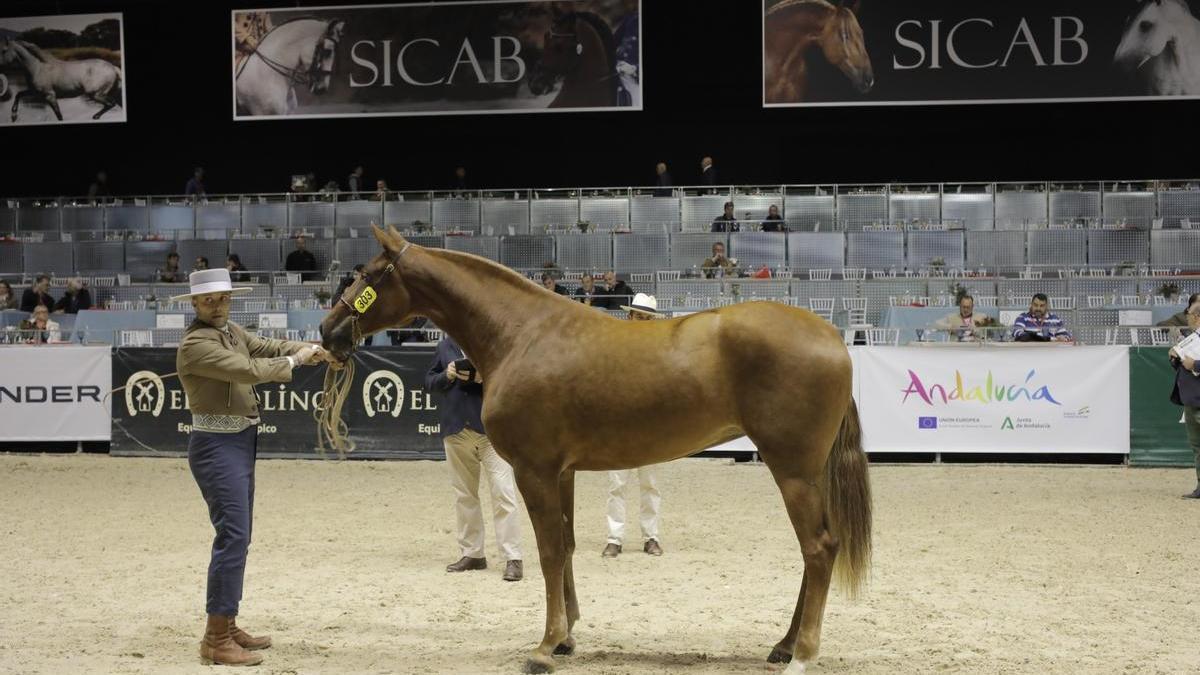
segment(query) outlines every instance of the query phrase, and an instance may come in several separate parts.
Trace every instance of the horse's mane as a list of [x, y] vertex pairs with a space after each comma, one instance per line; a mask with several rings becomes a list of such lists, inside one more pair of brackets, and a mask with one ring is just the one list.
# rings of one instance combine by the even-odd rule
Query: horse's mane
[[767, 16], [775, 12], [792, 7], [803, 5], [812, 5], [823, 9], [836, 10], [836, 7], [826, 0], [783, 0], [770, 7], [767, 11]]
[[15, 41], [30, 52], [37, 59], [42, 62], [50, 62], [54, 58], [46, 52], [40, 47], [30, 42], [22, 40]]
[[533, 290], [538, 288], [537, 284], [514, 270], [484, 257], [461, 251], [431, 247], [423, 247], [426, 252], [438, 257], [451, 260], [456, 263], [463, 263], [473, 271], [478, 276], [484, 273], [490, 273], [488, 281], [492, 283], [500, 282], [522, 290]]

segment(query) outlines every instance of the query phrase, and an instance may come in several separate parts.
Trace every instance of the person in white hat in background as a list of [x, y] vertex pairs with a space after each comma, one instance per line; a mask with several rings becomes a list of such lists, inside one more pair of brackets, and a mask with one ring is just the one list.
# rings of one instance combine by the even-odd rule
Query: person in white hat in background
[[230, 665], [257, 665], [263, 658], [254, 651], [271, 646], [270, 637], [252, 637], [234, 623], [241, 600], [246, 559], [251, 536], [259, 409], [253, 385], [268, 382], [291, 382], [294, 368], [323, 360], [325, 353], [319, 345], [264, 338], [251, 333], [229, 320], [232, 296], [253, 290], [233, 287], [227, 268], [191, 272], [190, 291], [171, 300], [190, 299], [197, 316], [187, 329], [177, 352], [177, 369], [193, 417], [188, 446], [188, 464], [206, 502], [215, 533], [207, 579], [207, 624], [200, 650], [202, 662]]
[[[626, 521], [625, 488], [631, 481], [636, 470], [640, 489], [640, 525], [644, 541], [643, 552], [659, 557], [663, 553], [659, 540], [659, 531], [661, 496], [656, 484], [656, 467], [652, 465], [636, 469], [609, 471], [609, 493], [607, 504], [608, 539], [601, 555], [606, 558], [616, 558], [622, 551]], [[656, 297], [643, 293], [636, 293], [630, 305], [622, 305], [621, 309], [626, 310], [630, 321], [647, 321], [662, 317], [658, 311]]]

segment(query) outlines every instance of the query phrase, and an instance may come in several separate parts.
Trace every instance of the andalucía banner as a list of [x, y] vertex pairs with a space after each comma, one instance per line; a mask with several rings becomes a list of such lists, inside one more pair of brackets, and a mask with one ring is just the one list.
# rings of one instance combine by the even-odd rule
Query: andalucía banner
[[287, 9], [239, 10], [232, 12], [234, 112], [235, 120], [313, 117], [631, 110], [641, 110], [641, 0], [489, 0], [483, 1]]
[[951, 349], [908, 347], [861, 348], [854, 351], [865, 447], [869, 452], [1104, 453], [1129, 453], [1129, 397], [1128, 354], [1126, 346], [1084, 347], [1050, 345], [1043, 347], [994, 347]]
[[764, 106], [1049, 102], [1200, 97], [1200, 19], [1186, 0], [920, 0], [904, 2], [877, 0], [765, 0], [763, 5], [764, 69], [763, 96]]

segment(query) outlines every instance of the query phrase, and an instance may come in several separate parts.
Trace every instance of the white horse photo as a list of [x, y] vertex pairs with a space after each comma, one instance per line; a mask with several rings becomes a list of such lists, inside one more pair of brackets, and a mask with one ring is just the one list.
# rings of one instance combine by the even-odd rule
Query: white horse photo
[[59, 121], [64, 120], [58, 100], [79, 97], [89, 98], [102, 105], [102, 109], [92, 115], [92, 119], [98, 119], [114, 107], [121, 105], [120, 87], [122, 80], [121, 69], [102, 59], [61, 60], [35, 45], [26, 41], [7, 39], [0, 43], [0, 65], [9, 65], [15, 63], [23, 70], [27, 87], [15, 94], [11, 111], [11, 121], [17, 121], [21, 101], [26, 98], [39, 97], [45, 100]]
[[254, 116], [290, 115], [295, 112], [297, 105], [295, 85], [306, 85], [311, 93], [318, 95], [328, 90], [333, 71], [336, 50], [345, 30], [345, 21], [304, 18], [289, 21], [279, 25], [264, 36], [255, 49], [241, 64], [236, 74], [236, 101], [239, 113]]
[[1114, 65], [1133, 79], [1142, 94], [1166, 96], [1200, 95], [1200, 21], [1192, 14], [1185, 0], [1145, 0], [1130, 19], [1114, 56]]

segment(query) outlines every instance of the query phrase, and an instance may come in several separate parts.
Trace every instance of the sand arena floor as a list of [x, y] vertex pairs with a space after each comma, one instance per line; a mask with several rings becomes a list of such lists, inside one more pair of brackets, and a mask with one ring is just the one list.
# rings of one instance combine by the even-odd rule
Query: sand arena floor
[[[1177, 498], [1192, 485], [1190, 471], [1111, 468], [966, 466], [878, 466], [873, 469], [877, 534], [871, 587], [858, 602], [832, 594], [826, 613], [822, 653], [814, 673], [1012, 672], [1176, 673], [1200, 670], [1200, 504]], [[448, 577], [443, 566], [456, 558], [446, 466], [441, 463], [260, 461], [255, 522], [241, 624], [275, 636], [260, 673], [516, 673], [543, 630], [543, 589], [531, 534], [526, 521], [527, 579], [504, 584], [489, 533], [489, 570]], [[202, 673], [196, 649], [203, 625], [203, 585], [211, 534], [203, 503], [183, 460], [90, 456], [0, 456], [0, 673]], [[765, 656], [786, 628], [800, 583], [802, 561], [778, 494], [764, 467], [686, 459], [661, 468], [664, 557], [651, 559], [634, 541], [617, 560], [604, 560], [604, 475], [581, 474], [578, 491], [576, 572], [583, 616], [576, 629], [580, 652], [560, 661], [559, 673], [765, 673]]]

